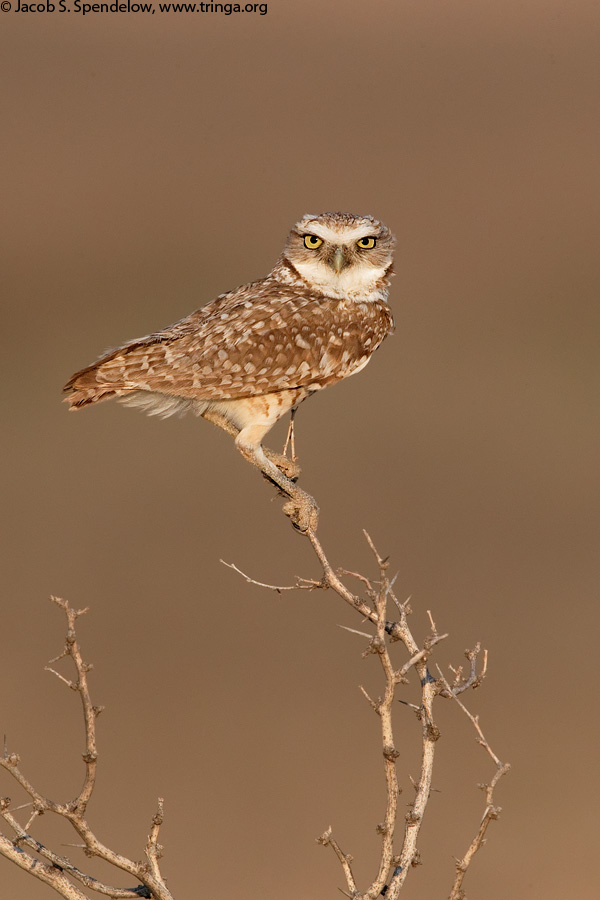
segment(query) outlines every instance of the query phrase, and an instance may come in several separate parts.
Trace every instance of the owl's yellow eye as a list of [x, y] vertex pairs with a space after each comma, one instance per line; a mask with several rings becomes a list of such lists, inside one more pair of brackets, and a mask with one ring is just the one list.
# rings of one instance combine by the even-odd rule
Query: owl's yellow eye
[[357, 241], [357, 246], [361, 249], [367, 249], [369, 250], [374, 248], [376, 244], [376, 238], [372, 237], [364, 237]]
[[315, 250], [323, 244], [323, 240], [315, 235], [304, 235], [304, 244], [306, 248]]

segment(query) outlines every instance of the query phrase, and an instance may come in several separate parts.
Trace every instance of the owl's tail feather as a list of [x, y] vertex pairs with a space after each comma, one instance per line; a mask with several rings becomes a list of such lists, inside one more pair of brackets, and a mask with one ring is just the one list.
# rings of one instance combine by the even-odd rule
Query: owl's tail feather
[[111, 389], [102, 389], [97, 388], [85, 390], [74, 390], [65, 397], [63, 402], [68, 403], [70, 412], [76, 410], [86, 405], [109, 399], [122, 393]]
[[92, 403], [104, 400], [127, 393], [128, 389], [114, 381], [111, 382], [100, 377], [99, 367], [97, 364], [81, 370], [73, 375], [65, 385], [63, 389], [64, 396], [64, 402], [68, 403], [71, 411]]
[[105, 369], [99, 364], [85, 368], [71, 377], [63, 389], [65, 394], [64, 401], [68, 403], [70, 412], [85, 406], [115, 397], [128, 405], [137, 407], [148, 414], [164, 418], [174, 415], [181, 416], [190, 411], [199, 416], [203, 415], [209, 405], [208, 401], [166, 393], [159, 390], [152, 390], [141, 388], [134, 382], [124, 382], [121, 377], [116, 377], [115, 370], [109, 367]]

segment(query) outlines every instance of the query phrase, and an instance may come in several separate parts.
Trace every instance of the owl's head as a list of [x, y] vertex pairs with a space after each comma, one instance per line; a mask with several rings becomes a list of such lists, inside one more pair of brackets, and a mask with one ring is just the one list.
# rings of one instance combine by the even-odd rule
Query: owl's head
[[363, 293], [383, 285], [391, 273], [395, 240], [389, 229], [382, 223], [370, 216], [361, 216], [338, 212], [316, 215], [305, 215], [290, 232], [283, 254], [284, 259], [309, 283], [327, 293]]

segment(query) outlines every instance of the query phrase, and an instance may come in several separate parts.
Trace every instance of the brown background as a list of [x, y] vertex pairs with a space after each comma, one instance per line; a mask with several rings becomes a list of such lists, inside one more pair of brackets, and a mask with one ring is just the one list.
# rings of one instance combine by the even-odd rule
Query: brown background
[[[378, 691], [375, 662], [361, 659], [362, 642], [336, 626], [361, 626], [334, 595], [263, 593], [218, 564], [222, 556], [262, 580], [284, 583], [318, 573], [307, 544], [291, 531], [268, 487], [239, 457], [227, 436], [197, 419], [158, 421], [111, 403], [71, 416], [59, 401], [62, 382], [107, 347], [167, 325], [218, 293], [268, 272], [292, 223], [304, 213], [336, 209], [373, 213], [391, 226], [399, 240], [392, 302], [399, 327], [363, 374], [305, 404], [297, 418], [303, 482], [322, 504], [321, 536], [336, 565], [373, 571], [360, 531], [365, 526], [394, 563], [401, 595], [413, 595], [415, 633], [425, 634], [427, 608], [450, 636], [437, 655], [445, 666], [480, 639], [490, 652], [490, 678], [469, 700], [499, 755], [515, 767], [497, 793], [504, 812], [468, 877], [468, 895], [486, 900], [597, 897], [598, 735], [596, 685], [598, 606], [598, 110], [600, 22], [597, 0], [472, 2], [270, 0], [268, 16], [2, 14], [3, 221], [3, 579], [1, 727], [32, 780], [54, 797], [68, 799], [80, 786], [82, 739], [76, 698], [41, 668], [60, 649], [64, 623], [45, 598], [52, 592], [92, 610], [80, 627], [86, 657], [94, 661], [93, 698], [108, 707], [99, 722], [101, 770], [90, 818], [102, 839], [139, 858], [157, 795], [166, 797], [164, 872], [176, 897], [332, 898], [343, 881], [336, 859], [313, 841], [331, 823], [364, 886], [374, 873], [384, 798], [377, 722], [357, 691], [361, 682]], [[425, 865], [411, 874], [405, 896], [418, 900], [447, 897], [454, 863], [476, 829], [484, 799], [474, 786], [492, 771], [460, 712], [440, 703], [441, 740], [433, 794], [419, 845]], [[407, 802], [418, 770], [418, 722], [398, 706], [399, 768]], [[48, 890], [1, 860], [2, 897], [25, 900], [49, 897]], [[42, 819], [36, 836], [49, 840], [53, 824]], [[7, 780], [0, 792], [19, 796]]]

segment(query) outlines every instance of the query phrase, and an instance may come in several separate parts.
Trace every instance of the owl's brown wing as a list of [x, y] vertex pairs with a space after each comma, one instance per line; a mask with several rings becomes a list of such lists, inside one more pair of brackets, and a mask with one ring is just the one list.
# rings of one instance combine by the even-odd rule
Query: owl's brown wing
[[105, 397], [143, 390], [202, 400], [232, 399], [259, 395], [296, 387], [320, 388], [346, 377], [366, 364], [371, 354], [394, 327], [390, 309], [384, 301], [358, 302], [332, 299], [312, 292], [301, 294], [297, 290], [268, 278], [223, 295], [169, 328], [118, 348], [72, 377], [65, 387], [71, 405], [76, 407]]

